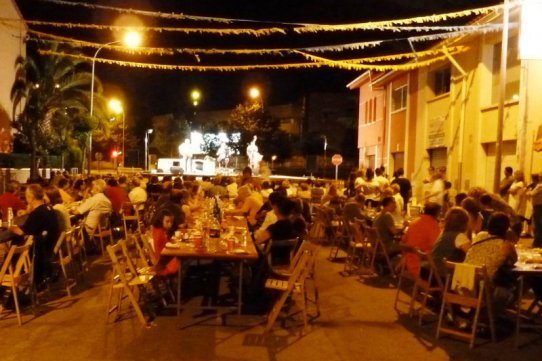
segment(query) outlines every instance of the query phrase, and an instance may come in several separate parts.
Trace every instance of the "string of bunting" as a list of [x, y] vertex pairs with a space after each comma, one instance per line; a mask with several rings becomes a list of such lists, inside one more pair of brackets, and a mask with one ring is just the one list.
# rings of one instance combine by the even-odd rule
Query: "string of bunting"
[[201, 34], [230, 35], [249, 35], [257, 37], [279, 34], [285, 34], [286, 30], [276, 27], [256, 29], [244, 28], [234, 29], [236, 28], [197, 28], [175, 27], [128, 26], [120, 25], [88, 24], [64, 22], [57, 22], [34, 20], [24, 20], [28, 25], [41, 26], [49, 26], [59, 28], [66, 28], [71, 29], [76, 28], [83, 29], [100, 30], [119, 31], [134, 30], [144, 32], [148, 32], [152, 31], [157, 32], [179, 32], [187, 34], [192, 34], [196, 33]]
[[[419, 24], [423, 23], [444, 21], [463, 17], [484, 15], [502, 10], [505, 5], [501, 4], [492, 6], [465, 10], [454, 12], [409, 18], [393, 20], [388, 20], [372, 22], [348, 24], [331, 25], [307, 24], [302, 27], [297, 27], [292, 30], [298, 33], [309, 33], [339, 31], [350, 31], [372, 29], [402, 25]], [[510, 2], [509, 7], [513, 7], [519, 5], [521, 1]]]
[[[58, 22], [35, 20], [24, 20], [27, 25], [42, 26], [48, 26], [57, 28], [102, 30], [117, 31], [125, 31], [132, 30], [144, 32], [180, 32], [188, 34], [196, 33], [201, 34], [228, 35], [249, 35], [257, 37], [279, 34], [287, 34], [286, 29], [276, 27], [259, 29], [241, 28], [234, 29], [230, 28], [223, 29], [217, 28], [194, 28], [172, 27], [136, 26], [93, 24], [88, 24], [65, 22]], [[450, 32], [467, 31], [475, 32], [487, 28], [502, 28], [502, 24], [462, 25], [447, 26], [427, 25], [419, 26], [373, 25], [369, 22], [367, 26], [358, 30], [373, 30], [399, 32], [419, 32], [442, 31]], [[0, 22], [5, 23], [19, 21], [23, 20], [0, 18]]]
[[[173, 55], [174, 53], [201, 54], [213, 54], [217, 55], [232, 54], [256, 54], [260, 55], [269, 54], [280, 55], [297, 50], [313, 52], [339, 51], [346, 50], [359, 50], [380, 45], [384, 42], [397, 41], [407, 39], [412, 42], [425, 41], [431, 41], [461, 36], [469, 33], [467, 32], [460, 32], [435, 34], [399, 39], [392, 39], [335, 45], [331, 46], [312, 47], [306, 48], [286, 48], [264, 49], [220, 49], [188, 48], [171, 48], [149, 47], [128, 48], [123, 46], [102, 44], [41, 32], [29, 29], [28, 33], [43, 39], [50, 39], [59, 42], [64, 42], [82, 46], [97, 48], [105, 48], [132, 54], [141, 54], [150, 55], [154, 54], [165, 55]], [[500, 30], [500, 27], [489, 27], [485, 29], [479, 31], [485, 33]], [[35, 40], [31, 38], [28, 40]]]
[[[454, 47], [449, 47], [445, 50], [441, 48], [429, 50], [421, 51], [414, 53], [413, 52], [371, 57], [360, 58], [356, 59], [352, 59], [340, 60], [342, 62], [347, 63], [360, 64], [384, 62], [389, 61], [393, 61], [405, 59], [422, 58], [430, 56], [441, 55], [446, 52], [451, 54], [455, 54], [462, 53], [469, 50], [469, 47], [465, 46], [452, 46]], [[317, 56], [301, 51], [293, 51], [309, 60], [314, 61], [323, 61], [324, 58]], [[332, 61], [334, 60], [326, 59], [325, 60]]]
[[[395, 26], [430, 23], [444, 21], [463, 17], [484, 15], [502, 10], [504, 4], [446, 13], [414, 17], [401, 19], [365, 22], [360, 23], [329, 25], [324, 24], [296, 23], [287, 23], [272, 21], [268, 21], [264, 23], [277, 23], [290, 25], [294, 25], [293, 31], [300, 33], [310, 33], [340, 31], [373, 30], [388, 28]], [[262, 21], [241, 19], [196, 16], [181, 14], [139, 10], [85, 3], [83, 2], [73, 2], [62, 0], [40, 0], [44, 2], [61, 5], [80, 6], [92, 9], [97, 9], [115, 11], [121, 13], [134, 14], [138, 15], [171, 19], [214, 22], [230, 24], [236, 22], [245, 22], [262, 23]], [[508, 4], [510, 8], [521, 4], [521, 1], [513, 1]], [[99, 26], [108, 27], [108, 25], [96, 25]], [[221, 29], [213, 29], [219, 32]], [[271, 29], [264, 29], [265, 32]], [[240, 30], [238, 29], [228, 29], [231, 30]], [[205, 29], [198, 29], [202, 31]]]
[[[43, 55], [69, 57], [89, 61], [94, 61], [108, 64], [140, 68], [164, 70], [197, 71], [221, 71], [228, 72], [261, 69], [291, 69], [314, 68], [328, 67], [359, 71], [372, 70], [378, 71], [399, 70], [409, 70], [427, 66], [436, 62], [446, 59], [445, 55], [422, 61], [400, 64], [377, 65], [375, 64], [356, 64], [348, 62], [350, 60], [332, 60], [308, 54], [311, 58], [312, 62], [298, 63], [266, 64], [236, 65], [214, 65], [210, 66], [190, 65], [163, 64], [135, 62], [91, 57], [77, 54], [73, 54], [40, 49], [39, 53]], [[362, 59], [356, 59], [357, 62]]]

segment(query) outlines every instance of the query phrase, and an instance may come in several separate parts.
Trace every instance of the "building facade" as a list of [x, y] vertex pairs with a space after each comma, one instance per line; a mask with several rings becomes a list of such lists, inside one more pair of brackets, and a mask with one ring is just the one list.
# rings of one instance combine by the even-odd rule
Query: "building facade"
[[[409, 71], [397, 71], [380, 74], [366, 72], [347, 85], [350, 89], [359, 91], [359, 126], [358, 145], [361, 167], [386, 166], [389, 171], [402, 167], [415, 184], [415, 195], [421, 200], [423, 180], [427, 178], [429, 167], [440, 168], [445, 166], [447, 178], [458, 191], [464, 191], [474, 186], [480, 186], [492, 191], [494, 186], [496, 146], [499, 106], [501, 46], [502, 36], [501, 32], [491, 32], [484, 34], [469, 34], [437, 44], [435, 48], [446, 49], [451, 46], [467, 46], [467, 51], [454, 55], [447, 54], [446, 60], [427, 67]], [[539, 100], [542, 95], [542, 84], [535, 79], [542, 79], [542, 60], [520, 60], [518, 56], [518, 27], [512, 27], [509, 33], [506, 77], [504, 87], [505, 92], [503, 134], [501, 146], [502, 160], [502, 169], [507, 166], [524, 171], [529, 181], [530, 174], [541, 172], [542, 155], [534, 150], [539, 127], [542, 123], [542, 104]], [[502, 15], [491, 14], [476, 20], [473, 24], [502, 23]], [[511, 24], [519, 21], [519, 9], [515, 8], [510, 17]]]

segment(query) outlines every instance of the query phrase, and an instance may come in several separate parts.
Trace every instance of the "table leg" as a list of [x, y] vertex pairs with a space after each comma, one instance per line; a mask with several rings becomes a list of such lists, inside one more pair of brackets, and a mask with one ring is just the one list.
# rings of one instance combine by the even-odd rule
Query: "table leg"
[[178, 258], [179, 263], [178, 274], [177, 294], [177, 316], [180, 316], [181, 308], [181, 296], [182, 276], [182, 259], [180, 258]]
[[519, 283], [518, 287], [517, 308], [516, 323], [515, 348], [519, 348], [519, 333], [521, 328], [520, 324], [521, 320], [521, 309], [524, 284], [524, 278], [525, 277], [521, 276], [518, 279]]
[[241, 315], [242, 305], [243, 282], [243, 262], [241, 259], [240, 263], [239, 274], [239, 278], [238, 297], [238, 315]]

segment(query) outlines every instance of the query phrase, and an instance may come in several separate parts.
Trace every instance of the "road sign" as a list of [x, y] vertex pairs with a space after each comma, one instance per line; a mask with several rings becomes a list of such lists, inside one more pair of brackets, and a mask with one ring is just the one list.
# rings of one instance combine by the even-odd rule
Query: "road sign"
[[343, 157], [339, 154], [336, 154], [332, 156], [331, 161], [333, 165], [337, 166], [341, 165], [343, 161]]

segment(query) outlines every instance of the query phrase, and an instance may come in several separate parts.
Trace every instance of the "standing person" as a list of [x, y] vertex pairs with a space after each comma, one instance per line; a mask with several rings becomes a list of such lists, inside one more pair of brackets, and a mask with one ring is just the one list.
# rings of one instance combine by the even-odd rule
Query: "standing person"
[[442, 173], [437, 171], [433, 174], [431, 187], [425, 197], [425, 203], [436, 203], [443, 207], [444, 202], [444, 198], [445, 188]]
[[[534, 240], [533, 241], [533, 247], [542, 247], [542, 184], [540, 181], [529, 194], [530, 195], [533, 207], [532, 217], [533, 231]], [[542, 174], [540, 174], [539, 178], [542, 178]]]
[[508, 199], [508, 203], [513, 210], [517, 215], [521, 221], [512, 225], [512, 229], [516, 232], [518, 236], [521, 234], [523, 223], [526, 219], [525, 217], [527, 204], [526, 189], [525, 179], [523, 171], [519, 170], [515, 170], [513, 177], [514, 179], [508, 191], [509, 195]]
[[502, 198], [507, 202], [508, 202], [509, 194], [509, 190], [514, 180], [513, 174], [514, 172], [512, 167], [507, 166], [504, 170], [504, 177], [501, 181], [499, 187], [499, 193]]
[[32, 235], [34, 242], [34, 253], [35, 259], [34, 263], [35, 267], [35, 283], [39, 291], [45, 288], [47, 278], [53, 276], [53, 250], [60, 233], [59, 230], [58, 218], [53, 208], [47, 205], [45, 199], [45, 194], [43, 188], [37, 184], [31, 184], [26, 188], [25, 195], [29, 212], [28, 217], [21, 227], [14, 225], [9, 230], [19, 236], [26, 235]]
[[400, 193], [403, 198], [404, 204], [404, 209], [406, 212], [408, 205], [408, 204], [412, 195], [412, 188], [411, 183], [408, 179], [404, 177], [404, 172], [403, 168], [400, 168], [395, 172], [396, 176], [395, 178], [392, 182], [392, 184], [398, 184], [400, 188]]
[[367, 205], [370, 207], [376, 208], [380, 206], [381, 196], [381, 191], [379, 183], [374, 179], [374, 173], [372, 169], [368, 168], [366, 172], [366, 178], [364, 183], [362, 187], [366, 200]]
[[390, 185], [390, 184], [389, 180], [385, 177], [384, 172], [384, 167], [380, 167], [375, 169], [375, 181], [379, 184], [381, 192], [382, 192], [387, 189]]
[[189, 138], [186, 138], [184, 142], [180, 145], [178, 149], [180, 157], [182, 158], [183, 164], [183, 170], [186, 174], [187, 173], [192, 171], [191, 166], [193, 153], [192, 148], [191, 142]]

